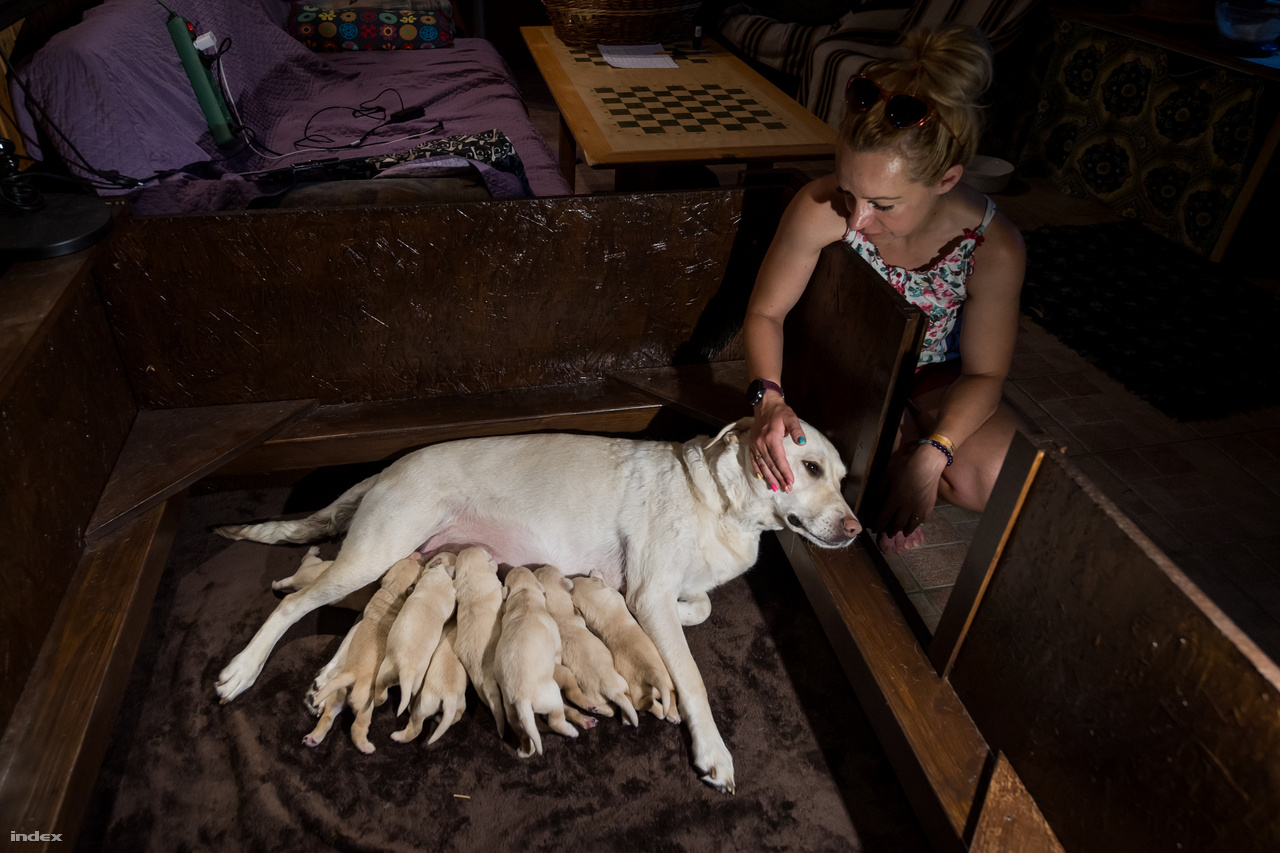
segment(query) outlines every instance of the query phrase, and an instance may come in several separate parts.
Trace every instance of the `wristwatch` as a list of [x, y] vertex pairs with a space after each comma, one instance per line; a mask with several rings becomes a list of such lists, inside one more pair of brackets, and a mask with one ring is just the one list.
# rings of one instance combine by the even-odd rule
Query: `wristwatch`
[[749, 405], [753, 407], [759, 403], [763, 398], [767, 390], [772, 390], [776, 392], [785, 399], [785, 394], [780, 385], [769, 380], [755, 379], [750, 384], [747, 391], [747, 398]]

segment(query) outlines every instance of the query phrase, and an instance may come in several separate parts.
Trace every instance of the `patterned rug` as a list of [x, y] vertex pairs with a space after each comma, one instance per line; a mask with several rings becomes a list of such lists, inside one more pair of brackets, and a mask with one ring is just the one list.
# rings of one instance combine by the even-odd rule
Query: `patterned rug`
[[1022, 311], [1138, 396], [1179, 421], [1210, 419], [1264, 407], [1280, 401], [1280, 384], [1274, 371], [1261, 368], [1271, 351], [1269, 321], [1280, 307], [1274, 295], [1156, 234], [1137, 222], [1080, 226], [1048, 226], [1026, 234], [1027, 274], [1022, 296]]

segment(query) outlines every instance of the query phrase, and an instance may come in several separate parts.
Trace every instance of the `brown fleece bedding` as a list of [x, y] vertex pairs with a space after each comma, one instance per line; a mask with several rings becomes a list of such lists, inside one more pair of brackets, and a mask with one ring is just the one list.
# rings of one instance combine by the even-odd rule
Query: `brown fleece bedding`
[[[305, 482], [294, 487], [218, 493], [191, 499], [165, 573], [78, 844], [80, 850], [457, 851], [522, 850], [856, 850], [907, 853], [928, 848], [869, 726], [776, 541], [766, 534], [759, 563], [746, 575], [712, 593], [712, 617], [685, 632], [706, 683], [714, 714], [735, 761], [737, 795], [721, 795], [699, 782], [691, 766], [687, 731], [645, 714], [637, 730], [608, 718], [575, 740], [544, 734], [545, 755], [518, 759], [513, 739], [498, 740], [492, 718], [469, 689], [467, 714], [437, 744], [425, 745], [432, 721], [418, 740], [404, 745], [393, 742], [395, 698], [375, 712], [370, 736], [378, 751], [364, 756], [351, 745], [346, 714], [321, 746], [308, 750], [301, 741], [314, 724], [302, 701], [313, 675], [333, 653], [356, 614], [324, 607], [296, 624], [275, 648], [255, 686], [228, 706], [219, 705], [212, 690], [219, 669], [242, 648], [278, 601], [268, 584], [295, 571], [306, 548], [225, 541], [209, 532], [211, 525], [311, 511], [331, 496]], [[337, 543], [326, 544], [321, 555], [333, 556]]]

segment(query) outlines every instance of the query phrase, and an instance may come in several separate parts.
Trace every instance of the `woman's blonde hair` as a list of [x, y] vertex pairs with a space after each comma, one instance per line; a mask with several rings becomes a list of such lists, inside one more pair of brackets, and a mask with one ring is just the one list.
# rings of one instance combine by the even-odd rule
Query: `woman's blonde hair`
[[883, 100], [864, 113], [847, 112], [839, 127], [838, 140], [855, 152], [889, 150], [899, 153], [910, 165], [911, 179], [927, 185], [937, 184], [952, 165], [968, 163], [975, 154], [982, 129], [980, 99], [992, 81], [991, 47], [978, 29], [961, 25], [935, 29], [914, 29], [904, 37], [902, 58], [872, 62], [860, 72], [878, 83], [884, 92], [914, 94], [932, 106], [944, 121], [933, 115], [920, 126], [898, 129], [886, 120]]

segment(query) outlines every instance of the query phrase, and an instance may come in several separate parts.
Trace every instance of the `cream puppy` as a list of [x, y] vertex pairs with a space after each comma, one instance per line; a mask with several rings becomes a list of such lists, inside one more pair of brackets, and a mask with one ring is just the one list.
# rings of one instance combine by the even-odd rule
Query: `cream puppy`
[[466, 690], [468, 682], [466, 671], [454, 650], [457, 630], [456, 621], [450, 620], [444, 629], [426, 672], [421, 689], [415, 698], [410, 720], [404, 729], [391, 735], [392, 740], [403, 743], [410, 741], [419, 736], [425, 719], [438, 712], [442, 715], [440, 722], [426, 743], [432, 744], [461, 718], [466, 706]]
[[502, 619], [502, 629], [496, 656], [496, 672], [508, 721], [520, 737], [519, 755], [524, 758], [544, 751], [534, 715], [545, 714], [550, 729], [569, 737], [577, 737], [579, 731], [567, 721], [560, 687], [555, 678], [556, 667], [560, 664], [560, 640], [555, 622], [548, 611], [543, 587], [527, 567], [516, 567], [509, 571], [505, 580], [506, 596]]
[[367, 738], [375, 701], [375, 681], [385, 652], [388, 635], [409, 591], [420, 575], [425, 559], [423, 555], [416, 553], [395, 563], [382, 578], [380, 589], [373, 596], [352, 632], [350, 642], [341, 665], [316, 692], [314, 703], [322, 707], [332, 695], [343, 689], [351, 690], [346, 702], [356, 711], [356, 718], [351, 727], [351, 740], [363, 752], [372, 753], [376, 748]]
[[375, 692], [379, 706], [385, 701], [389, 687], [398, 683], [400, 700], [397, 716], [403, 713], [420, 687], [446, 622], [453, 617], [456, 599], [453, 575], [457, 555], [443, 551], [429, 561], [391, 627], [384, 656], [377, 677]]
[[622, 595], [604, 583], [599, 577], [574, 577], [570, 598], [589, 629], [599, 637], [612, 654], [615, 669], [627, 682], [632, 705], [639, 711], [648, 710], [656, 716], [675, 722], [680, 722], [671, 678], [655, 645], [630, 612]]
[[[333, 560], [322, 560], [319, 556], [319, 547], [312, 545], [304, 556], [297, 572], [289, 577], [273, 582], [271, 586], [273, 591], [289, 593], [299, 591], [309, 586], [332, 565]], [[334, 602], [331, 606], [362, 611], [378, 588], [378, 582], [373, 582]]]
[[535, 576], [543, 584], [548, 609], [556, 623], [561, 639], [563, 665], [574, 675], [585, 705], [572, 696], [568, 697], [586, 711], [607, 716], [614, 715], [609, 701], [619, 706], [625, 722], [633, 726], [638, 724], [637, 714], [629, 698], [627, 681], [615, 670], [612, 655], [606, 645], [587, 628], [583, 619], [575, 610], [571, 596], [572, 582], [553, 566], [544, 566], [535, 571]]
[[502, 627], [500, 615], [506, 590], [497, 577], [497, 564], [483, 548], [471, 547], [458, 554], [455, 566], [455, 587], [457, 602], [457, 629], [455, 650], [480, 698], [493, 713], [499, 736], [505, 733], [505, 718], [500, 689], [494, 674], [494, 658]]
[[304, 737], [304, 744], [309, 747], [315, 747], [321, 743], [331, 728], [334, 720], [347, 706], [350, 688], [344, 687], [330, 693], [323, 702], [317, 703], [314, 698], [320, 684], [327, 684], [335, 672], [341, 672], [345, 667], [347, 653], [361, 620], [357, 619], [347, 633], [334, 656], [317, 675], [307, 698], [308, 707], [320, 718], [312, 731]]

